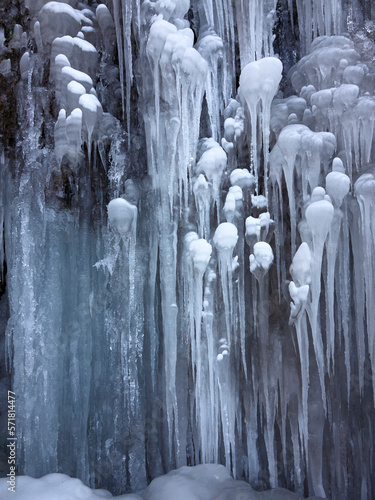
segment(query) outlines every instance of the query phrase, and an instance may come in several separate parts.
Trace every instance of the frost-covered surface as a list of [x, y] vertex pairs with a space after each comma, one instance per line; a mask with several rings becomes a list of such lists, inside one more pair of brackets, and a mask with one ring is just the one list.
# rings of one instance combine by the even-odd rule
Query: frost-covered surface
[[[116, 495], [131, 491], [162, 500], [160, 494], [193, 498], [257, 498], [255, 491], [283, 486], [294, 492], [342, 500], [374, 498], [375, 274], [375, 170], [375, 82], [374, 9], [370, 1], [208, 0], [114, 0], [101, 3], [26, 1], [6, 3], [0, 36], [1, 107], [0, 196], [1, 331], [0, 428], [6, 430], [6, 390], [11, 387], [17, 397], [17, 473], [37, 477], [59, 471], [83, 481], [71, 480], [72, 495], [95, 495], [88, 488], [104, 488]], [[223, 484], [207, 468], [185, 469], [163, 476], [166, 472], [201, 463], [222, 464], [216, 471]], [[30, 480], [38, 489], [41, 480]]]

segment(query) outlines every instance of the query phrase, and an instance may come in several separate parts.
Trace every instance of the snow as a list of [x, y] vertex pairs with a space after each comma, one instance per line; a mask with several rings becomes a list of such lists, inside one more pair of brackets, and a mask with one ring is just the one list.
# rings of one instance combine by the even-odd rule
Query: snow
[[39, 13], [40, 30], [43, 44], [51, 44], [56, 37], [65, 35], [76, 36], [81, 26], [81, 17], [78, 12], [69, 5], [64, 3], [52, 1], [45, 4]]
[[96, 49], [92, 44], [85, 40], [75, 37], [74, 38], [69, 35], [63, 35], [65, 36], [55, 38], [52, 43], [50, 59], [51, 65], [51, 76], [53, 76], [55, 69], [54, 70], [55, 57], [60, 54], [65, 55], [69, 60], [73, 68], [78, 69], [93, 78], [96, 74], [98, 61], [98, 54]]
[[251, 254], [249, 258], [250, 260], [250, 270], [254, 275], [258, 271], [267, 272], [272, 264], [274, 258], [272, 249], [268, 243], [262, 241], [254, 244], [253, 254]]
[[135, 206], [131, 204], [122, 198], [118, 198], [110, 201], [107, 208], [108, 212], [108, 218], [111, 225], [122, 237], [127, 237], [133, 233], [137, 210]]
[[[84, 86], [88, 93], [93, 86], [93, 82], [91, 78], [85, 73], [71, 67], [69, 61], [66, 62], [69, 62], [62, 67], [61, 72], [62, 85], [68, 85], [70, 81], [74, 80]], [[56, 65], [61, 64], [66, 61], [61, 58], [65, 57], [61, 55], [59, 60], [54, 59]]]
[[232, 251], [236, 245], [238, 238], [238, 232], [236, 227], [232, 224], [227, 222], [228, 223], [223, 223], [219, 225], [215, 232], [213, 240], [214, 243], [219, 252]]
[[238, 186], [244, 189], [245, 188], [252, 188], [255, 184], [255, 179], [253, 175], [246, 169], [235, 169], [231, 172], [230, 177], [230, 179], [232, 186]]
[[[64, 474], [53, 473], [39, 479], [23, 476], [17, 477], [17, 483], [16, 494], [7, 490], [6, 479], [0, 479], [0, 492], [3, 500], [46, 500], [95, 500], [101, 498], [114, 498], [118, 500], [173, 500], [177, 497], [182, 500], [231, 500], [235, 499], [248, 500], [299, 500], [303, 498], [287, 490], [280, 488], [273, 491], [258, 493], [251, 488], [246, 482], [233, 479], [225, 467], [214, 464], [206, 464], [193, 467], [181, 467], [155, 479], [151, 483], [146, 489], [137, 494], [125, 494], [113, 497], [108, 491], [101, 489], [91, 489], [84, 485], [80, 480], [72, 478]], [[223, 359], [224, 355], [219, 353], [220, 359]]]
[[198, 239], [191, 242], [189, 246], [189, 251], [194, 264], [194, 268], [198, 270], [202, 274], [204, 273], [210, 260], [212, 251], [212, 247], [206, 240], [202, 239]]
[[53, 473], [45, 476], [39, 479], [35, 479], [27, 476], [17, 476], [16, 483], [15, 493], [8, 491], [8, 485], [5, 479], [0, 479], [0, 495], [3, 500], [11, 499], [22, 500], [62, 500], [68, 498], [71, 500], [77, 500], [81, 499], [90, 500], [96, 500], [100, 498], [112, 498], [111, 494], [104, 490], [93, 490], [84, 485], [80, 480], [72, 478], [64, 474]]

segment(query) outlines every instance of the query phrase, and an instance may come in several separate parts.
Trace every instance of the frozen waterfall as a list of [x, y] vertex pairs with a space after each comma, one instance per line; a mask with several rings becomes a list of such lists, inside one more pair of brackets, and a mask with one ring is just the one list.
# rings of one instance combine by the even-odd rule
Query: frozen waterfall
[[[12, 472], [8, 444], [16, 436], [15, 465], [17, 500], [67, 494], [74, 498], [110, 497], [167, 500], [177, 497], [192, 500], [319, 497], [335, 500], [372, 500], [375, 494], [375, 6], [368, 0], [23, 0], [4, 4], [0, 24], [0, 269], [0, 470], [4, 478]], [[15, 394], [15, 435], [10, 434], [12, 414], [7, 391]], [[0, 497], [12, 498], [6, 479], [0, 479]]]

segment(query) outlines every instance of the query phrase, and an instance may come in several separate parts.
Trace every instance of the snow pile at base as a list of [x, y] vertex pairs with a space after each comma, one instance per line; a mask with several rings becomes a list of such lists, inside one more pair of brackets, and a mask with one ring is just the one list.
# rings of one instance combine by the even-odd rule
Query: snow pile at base
[[[104, 490], [93, 490], [82, 484], [80, 480], [71, 478], [64, 474], [49, 474], [39, 479], [35, 479], [27, 476], [16, 476], [16, 493], [8, 491], [8, 484], [6, 479], [0, 479], [0, 499], [5, 500], [96, 500], [100, 498], [115, 498], [119, 500], [250, 500], [299, 500], [303, 498], [285, 489], [279, 488], [260, 493], [254, 491], [248, 483], [233, 479], [226, 468], [221, 465], [208, 464], [192, 467], [181, 467], [153, 480], [147, 488], [138, 494], [127, 494], [114, 497], [108, 492]], [[311, 500], [316, 499], [319, 497], [310, 497]]]

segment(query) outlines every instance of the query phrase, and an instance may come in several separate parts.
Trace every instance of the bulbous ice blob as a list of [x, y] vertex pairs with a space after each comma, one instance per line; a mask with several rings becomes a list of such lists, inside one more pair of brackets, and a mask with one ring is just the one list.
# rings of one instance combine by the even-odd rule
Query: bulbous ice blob
[[[53, 67], [53, 73], [52, 70], [52, 66], [50, 71], [51, 77], [54, 81], [55, 80], [56, 87], [56, 91], [61, 93], [63, 87], [62, 82], [61, 72], [64, 67], [71, 67], [70, 61], [69, 60], [66, 55], [62, 54], [57, 54], [55, 58], [55, 59]], [[67, 85], [68, 81], [66, 84]]]
[[93, 130], [96, 124], [101, 118], [103, 112], [101, 104], [95, 95], [91, 94], [84, 94], [79, 97], [79, 105], [82, 110], [84, 118], [85, 123], [87, 128], [89, 139], [90, 140]]
[[289, 293], [293, 301], [290, 303], [291, 311], [291, 319], [297, 316], [303, 306], [307, 301], [310, 288], [309, 285], [303, 285], [298, 288], [292, 280], [289, 284]]
[[372, 173], [366, 173], [361, 175], [358, 179], [355, 184], [355, 192], [356, 196], [361, 198], [371, 205], [374, 205], [375, 199], [375, 175]]
[[204, 175], [200, 174], [194, 183], [193, 190], [193, 192], [196, 197], [199, 196], [209, 197], [209, 185]]
[[60, 164], [63, 157], [65, 153], [67, 153], [69, 146], [69, 141], [66, 128], [66, 113], [65, 109], [61, 109], [58, 116], [58, 119], [55, 125], [54, 131], [55, 151], [56, 157], [59, 163]]
[[232, 222], [233, 219], [236, 211], [236, 201], [235, 197], [232, 193], [228, 192], [223, 209], [226, 218], [228, 222]]
[[274, 57], [266, 57], [248, 64], [244, 67], [241, 73], [240, 80], [239, 95], [243, 103], [246, 103], [250, 110], [254, 102], [256, 103], [261, 99], [270, 104], [272, 99], [276, 93], [282, 74], [282, 64], [280, 60]]
[[231, 172], [230, 177], [230, 181], [233, 187], [234, 186], [238, 186], [242, 189], [249, 188], [253, 188], [255, 184], [255, 180], [254, 175], [253, 175], [246, 169], [235, 169]]
[[[66, 86], [73, 80], [79, 83], [85, 87], [86, 92], [90, 92], [90, 91], [93, 86], [93, 81], [90, 76], [83, 72], [70, 67], [70, 64], [62, 67], [61, 72], [62, 83], [62, 87]], [[56, 57], [55, 60], [56, 62]]]
[[333, 159], [332, 166], [332, 171], [334, 172], [338, 172], [345, 173], [345, 168], [341, 159], [337, 157]]
[[77, 11], [67, 4], [59, 2], [52, 1], [43, 6], [39, 14], [40, 29], [42, 38], [44, 44], [50, 44], [57, 37], [65, 35], [76, 36], [81, 26], [81, 18]]
[[274, 258], [272, 249], [268, 243], [264, 242], [257, 242], [254, 246], [254, 256], [259, 265], [265, 270], [268, 270], [272, 263]]
[[43, 44], [41, 34], [40, 25], [39, 21], [36, 21], [34, 24], [34, 36], [37, 47], [38, 52], [41, 52], [43, 48]]
[[298, 288], [292, 280], [289, 284], [289, 292], [291, 297], [296, 305], [298, 305], [302, 302], [306, 302], [308, 297], [309, 289], [309, 285], [301, 285]]
[[79, 101], [80, 97], [86, 93], [85, 87], [79, 83], [75, 81], [71, 81], [67, 86], [67, 108], [68, 112], [72, 111], [74, 109], [79, 107]]
[[324, 112], [325, 110], [329, 110], [331, 108], [333, 100], [333, 89], [325, 89], [314, 93], [311, 97], [311, 105], [317, 107]]
[[106, 51], [110, 54], [114, 53], [113, 52], [116, 41], [115, 25], [111, 14], [107, 6], [103, 4], [99, 4], [96, 9], [96, 15], [97, 19], [104, 41]]
[[349, 38], [341, 36], [334, 36], [330, 37], [320, 37], [314, 40], [311, 46], [311, 52], [300, 60], [296, 66], [291, 71], [291, 82], [295, 90], [298, 92], [305, 86], [312, 85], [318, 90], [334, 87], [337, 83], [341, 83], [342, 76], [347, 66], [356, 64], [359, 58], [358, 54], [354, 49], [354, 45]]
[[357, 85], [349, 84], [343, 84], [338, 88], [334, 90], [333, 95], [333, 105], [335, 110], [338, 115], [342, 115], [344, 111], [346, 111], [353, 104], [359, 93], [359, 88]]
[[263, 209], [267, 208], [267, 199], [262, 195], [252, 195], [251, 197], [252, 205], [257, 208], [259, 209]]
[[267, 236], [271, 225], [274, 224], [274, 219], [273, 221], [270, 217], [270, 213], [268, 212], [264, 212], [259, 215], [259, 219], [261, 230], [262, 239], [265, 239]]
[[242, 105], [235, 99], [231, 98], [227, 106], [224, 111], [224, 115], [223, 115], [225, 120], [230, 117], [235, 117], [237, 110]]
[[219, 252], [229, 250], [233, 250], [237, 243], [238, 237], [238, 233], [237, 229], [235, 225], [231, 223], [226, 222], [220, 224], [216, 230], [214, 235], [213, 242], [215, 246]]
[[330, 202], [325, 199], [321, 200], [315, 201], [308, 206], [305, 213], [306, 219], [308, 224], [312, 231], [313, 235], [321, 241], [325, 241], [326, 237], [331, 226], [334, 210], [333, 206]]
[[203, 29], [200, 33], [199, 39], [195, 47], [204, 59], [212, 65], [219, 59], [223, 58], [223, 52], [224, 48], [222, 39], [218, 36], [212, 28], [206, 28], [208, 29]]
[[249, 245], [254, 244], [254, 237], [258, 240], [259, 240], [261, 227], [260, 219], [251, 216], [247, 217], [245, 222], [246, 228], [246, 232], [245, 234], [246, 240]]
[[197, 270], [203, 275], [206, 270], [207, 266], [210, 260], [212, 252], [212, 246], [204, 239], [195, 239], [190, 242], [189, 248], [189, 252], [193, 261], [194, 267]]
[[159, 60], [166, 42], [168, 35], [177, 32], [177, 28], [172, 24], [163, 19], [157, 19], [151, 26], [148, 40], [146, 49], [147, 55], [149, 59], [151, 64], [156, 64]]
[[311, 254], [310, 249], [307, 243], [303, 242], [299, 247], [293, 258], [292, 263], [289, 270], [292, 276], [293, 280], [298, 287], [311, 283]]
[[194, 241], [198, 240], [199, 238], [198, 234], [194, 231], [190, 231], [185, 235], [184, 240], [184, 242], [187, 249], [189, 250], [190, 244]]
[[136, 220], [137, 210], [136, 206], [131, 204], [123, 198], [118, 198], [111, 200], [107, 207], [108, 214], [108, 218], [111, 225], [122, 237], [126, 237], [131, 236], [134, 229], [134, 224]]
[[326, 177], [326, 190], [333, 202], [336, 207], [340, 207], [345, 196], [349, 193], [350, 187], [350, 178], [346, 174], [336, 171], [331, 171]]
[[204, 172], [207, 178], [212, 184], [214, 198], [217, 199], [219, 194], [219, 190], [222, 174], [227, 164], [227, 156], [225, 152], [219, 144], [214, 141], [209, 143], [213, 145], [203, 153], [198, 162], [197, 167], [197, 173]]
[[20, 60], [20, 71], [22, 80], [27, 81], [28, 79], [29, 61], [30, 59], [29, 52], [25, 52], [22, 56]]
[[[256, 187], [258, 180], [257, 140], [258, 122], [262, 124], [262, 135], [265, 171], [265, 187], [267, 196], [267, 180], [268, 176], [267, 171], [268, 167], [270, 112], [272, 100], [277, 91], [281, 79], [283, 66], [279, 59], [272, 57], [268, 57], [252, 62], [246, 65], [241, 72], [240, 79], [240, 86], [238, 90], [238, 94], [243, 105], [247, 107], [250, 116], [251, 128], [251, 140], [252, 164], [254, 168]], [[259, 107], [261, 103], [262, 115], [262, 120], [258, 119]]]
[[317, 186], [313, 191], [311, 197], [310, 202], [313, 202], [323, 200], [325, 196], [326, 192], [324, 188], [320, 186]]
[[310, 84], [311, 85], [303, 86], [300, 92], [300, 96], [306, 100], [307, 104], [311, 105], [310, 104], [312, 95], [316, 93], [316, 89], [314, 86]]
[[122, 197], [135, 206], [138, 202], [139, 198], [139, 190], [135, 182], [131, 179], [127, 179], [125, 182], [125, 191], [124, 195], [120, 196]]
[[234, 118], [230, 117], [225, 120], [224, 125], [224, 137], [228, 142], [232, 142], [234, 141], [235, 133], [235, 122]]
[[177, 19], [183, 19], [190, 6], [190, 0], [158, 0], [156, 3], [156, 8], [158, 13], [162, 14], [164, 19], [168, 20], [172, 18]]
[[364, 67], [361, 65], [357, 65], [353, 66], [348, 66], [344, 69], [342, 78], [344, 83], [359, 85], [364, 77], [365, 73]]
[[234, 197], [237, 203], [243, 199], [243, 192], [240, 186], [236, 185], [229, 187], [229, 193], [233, 194]]
[[80, 108], [75, 108], [71, 113], [66, 120], [66, 129], [69, 142], [69, 147], [70, 151], [74, 154], [78, 154], [80, 152], [81, 148], [82, 116], [82, 112]]
[[70, 61], [73, 67], [78, 68], [83, 72], [94, 78], [97, 72], [98, 54], [94, 46], [90, 43], [77, 37], [73, 38], [67, 34], [66, 36], [55, 38], [52, 43], [50, 60], [51, 62], [51, 75], [54, 76], [55, 70], [54, 66], [55, 62], [55, 57], [59, 54], [64, 54]]
[[249, 258], [250, 266], [250, 270], [255, 276], [259, 281], [267, 273], [272, 263], [274, 258], [272, 249], [268, 243], [262, 241], [255, 243], [253, 253]]

